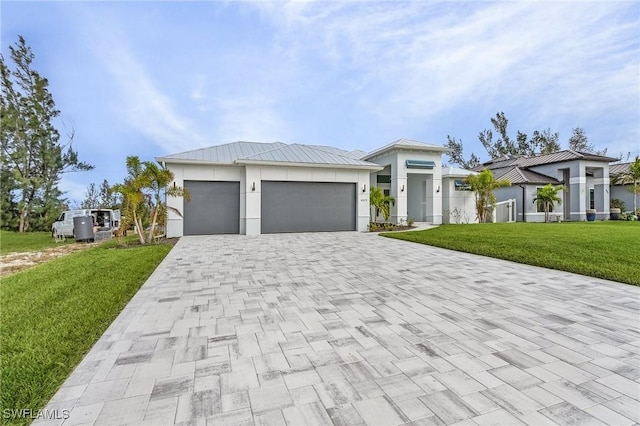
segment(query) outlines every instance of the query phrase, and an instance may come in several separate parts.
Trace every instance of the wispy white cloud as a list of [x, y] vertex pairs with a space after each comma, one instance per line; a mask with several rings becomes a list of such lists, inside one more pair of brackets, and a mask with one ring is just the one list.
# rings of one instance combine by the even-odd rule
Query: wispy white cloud
[[215, 106], [219, 112], [215, 133], [220, 143], [239, 140], [248, 141], [262, 141], [269, 142], [278, 141], [286, 138], [290, 131], [279, 115], [272, 99], [258, 95], [244, 95], [219, 99]]
[[[422, 121], [426, 124], [436, 123], [445, 115], [457, 114], [460, 110], [475, 108], [485, 121], [498, 110], [515, 111], [514, 120], [526, 130], [549, 126], [566, 130], [575, 125], [589, 126], [605, 115], [615, 115], [628, 127], [627, 142], [617, 140], [614, 145], [637, 151], [640, 132], [638, 122], [640, 87], [638, 63], [640, 32], [639, 5], [632, 2], [516, 2], [438, 3], [432, 2], [386, 3], [306, 3], [291, 2], [284, 4], [262, 3], [256, 4], [264, 17], [272, 21], [279, 30], [278, 47], [293, 59], [318, 55], [323, 61], [310, 63], [319, 71], [334, 74], [349, 91], [350, 101], [387, 125], [401, 127], [402, 123]], [[596, 128], [593, 134], [601, 141], [605, 135]]]
[[[186, 150], [195, 145], [202, 144], [203, 140], [194, 121], [177, 110], [176, 103], [168, 94], [164, 93], [159, 84], [154, 81], [147, 64], [136, 56], [136, 52], [128, 41], [125, 31], [113, 22], [100, 22], [93, 16], [90, 32], [91, 48], [110, 73], [120, 91], [119, 95], [111, 100], [116, 102], [121, 115], [128, 125], [135, 129], [166, 152], [174, 152]], [[197, 86], [192, 94], [198, 95]]]

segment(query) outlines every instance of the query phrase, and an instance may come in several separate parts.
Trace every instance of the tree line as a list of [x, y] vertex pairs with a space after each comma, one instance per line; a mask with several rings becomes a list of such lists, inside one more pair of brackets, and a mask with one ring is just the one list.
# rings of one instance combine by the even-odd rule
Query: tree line
[[[531, 156], [541, 154], [548, 154], [562, 150], [559, 132], [552, 132], [550, 128], [542, 130], [535, 130], [530, 138], [526, 133], [517, 130], [515, 138], [509, 137], [508, 126], [508, 120], [504, 112], [499, 112], [490, 119], [493, 129], [485, 129], [478, 133], [478, 138], [492, 160], [506, 156]], [[479, 157], [473, 152], [468, 158], [464, 155], [463, 141], [447, 134], [447, 142], [444, 146], [452, 150], [447, 154], [453, 164], [454, 163], [465, 169], [470, 169], [480, 165]], [[607, 149], [597, 150], [589, 141], [584, 129], [580, 127], [572, 129], [572, 134], [568, 141], [568, 149], [600, 155], [606, 155]]]
[[49, 89], [49, 81], [33, 69], [34, 54], [21, 35], [16, 44], [9, 47], [12, 68], [0, 54], [0, 75], [2, 90], [0, 101], [0, 219], [2, 228], [24, 232], [28, 230], [48, 230], [59, 213], [66, 206], [62, 191], [58, 187], [63, 173], [91, 170], [94, 166], [79, 160], [77, 151], [73, 150], [74, 134], [72, 129], [63, 140], [53, 121], [60, 115]]

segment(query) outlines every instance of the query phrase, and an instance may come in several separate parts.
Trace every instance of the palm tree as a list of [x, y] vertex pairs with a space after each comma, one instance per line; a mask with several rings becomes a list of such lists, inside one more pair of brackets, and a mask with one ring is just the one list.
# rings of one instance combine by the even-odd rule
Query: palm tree
[[496, 203], [496, 198], [494, 192], [495, 189], [502, 187], [510, 186], [512, 184], [507, 180], [495, 180], [492, 171], [488, 169], [486, 169], [477, 174], [467, 176], [466, 181], [471, 187], [471, 190], [475, 192], [475, 204], [477, 217], [479, 222], [482, 223], [487, 222], [488, 214]]
[[637, 202], [638, 194], [640, 194], [640, 156], [636, 156], [634, 161], [629, 164], [629, 168], [625, 171], [617, 174], [613, 176], [613, 182], [621, 184], [629, 184], [633, 185], [630, 188], [633, 194], [634, 206], [634, 214], [636, 214], [638, 209]]
[[145, 177], [145, 181], [147, 188], [151, 190], [154, 203], [151, 216], [151, 224], [147, 238], [147, 242], [152, 242], [157, 221], [165, 218], [167, 210], [173, 211], [182, 216], [181, 212], [177, 209], [172, 207], [168, 207], [162, 200], [162, 193], [164, 192], [166, 196], [184, 197], [185, 201], [190, 201], [190, 195], [188, 191], [174, 184], [171, 188], [170, 184], [174, 178], [174, 174], [169, 170], [158, 166], [156, 163], [147, 161], [143, 163], [145, 168], [142, 173]]
[[144, 213], [144, 204], [146, 200], [146, 195], [143, 190], [148, 184], [148, 177], [144, 172], [142, 164], [137, 156], [128, 156], [126, 160], [126, 167], [128, 174], [123, 183], [114, 185], [114, 190], [122, 195], [124, 215], [121, 225], [121, 230], [126, 230], [129, 226], [133, 224], [140, 243], [144, 244], [145, 240], [141, 217]]
[[548, 184], [543, 187], [538, 189], [536, 196], [533, 201], [535, 203], [541, 203], [543, 206], [545, 214], [545, 222], [549, 221], [550, 212], [555, 202], [556, 203], [561, 204], [562, 200], [558, 195], [559, 192], [565, 189], [563, 186], [553, 186], [552, 184]]
[[370, 190], [370, 205], [375, 208], [375, 216], [374, 221], [381, 212], [383, 216], [386, 223], [388, 222], [390, 217], [390, 207], [395, 204], [395, 199], [389, 195], [385, 195], [383, 189], [379, 187], [372, 187]]

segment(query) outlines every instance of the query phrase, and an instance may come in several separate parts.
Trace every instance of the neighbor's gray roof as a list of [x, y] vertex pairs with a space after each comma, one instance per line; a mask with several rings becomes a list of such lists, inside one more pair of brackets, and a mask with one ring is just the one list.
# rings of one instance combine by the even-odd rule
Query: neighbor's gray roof
[[570, 150], [564, 150], [553, 153], [533, 156], [529, 157], [521, 156], [511, 156], [507, 155], [497, 158], [491, 160], [473, 168], [471, 170], [480, 171], [488, 168], [494, 170], [511, 166], [516, 166], [525, 168], [529, 167], [568, 161], [583, 160], [610, 162], [618, 160], [614, 158]]
[[616, 164], [610, 165], [609, 170], [610, 175], [618, 174], [621, 173], [626, 172], [629, 170], [630, 166], [631, 163], [618, 163], [620, 164]]
[[424, 151], [449, 152], [451, 150], [443, 146], [426, 143], [411, 139], [404, 138], [395, 141], [391, 143], [373, 151], [361, 157], [364, 160], [369, 159], [387, 151], [395, 149], [410, 149]]
[[325, 146], [294, 144], [288, 145], [280, 142], [270, 143], [248, 142], [235, 142], [156, 158], [160, 162], [205, 162], [212, 163], [237, 164], [261, 162], [285, 163], [348, 166], [378, 169], [379, 165], [355, 158], [348, 152], [337, 148]]
[[516, 163], [519, 166], [527, 167], [546, 164], [550, 164], [560, 162], [576, 160], [585, 160], [607, 162], [607, 163], [618, 160], [615, 158], [609, 157], [588, 153], [581, 152], [570, 150], [562, 150], [554, 153], [525, 158], [519, 158]]
[[631, 162], [622, 163], [610, 165], [609, 170], [610, 176], [612, 177], [612, 181], [617, 185], [627, 184], [631, 184], [633, 182], [629, 179], [624, 179], [624, 183], [617, 181], [617, 175], [628, 172], [630, 169]]
[[508, 180], [513, 184], [556, 184], [556, 185], [562, 183], [555, 178], [529, 170], [516, 167], [509, 167], [494, 170], [495, 179], [504, 179]]

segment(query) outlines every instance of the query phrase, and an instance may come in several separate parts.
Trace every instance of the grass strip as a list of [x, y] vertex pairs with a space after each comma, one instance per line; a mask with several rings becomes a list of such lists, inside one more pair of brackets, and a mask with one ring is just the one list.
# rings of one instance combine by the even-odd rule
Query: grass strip
[[[114, 241], [84, 251], [75, 253], [3, 278], [0, 284], [0, 365], [1, 371], [0, 412], [9, 409], [31, 409], [35, 413], [45, 405], [79, 362], [117, 316], [170, 250], [171, 246], [166, 244], [119, 248]], [[20, 424], [30, 423], [29, 419], [12, 419], [11, 423]]]
[[422, 231], [380, 234], [386, 237], [399, 239], [470, 253], [476, 254], [559, 270], [636, 285], [640, 285], [640, 222], [609, 221], [593, 222], [541, 223], [514, 223], [445, 225]]
[[70, 244], [76, 241], [72, 238], [67, 238], [64, 242], [62, 241], [56, 242], [50, 232], [31, 232], [21, 233], [3, 230], [0, 230], [0, 255], [4, 255], [10, 253], [20, 253], [32, 251], [37, 251], [66, 244]]

